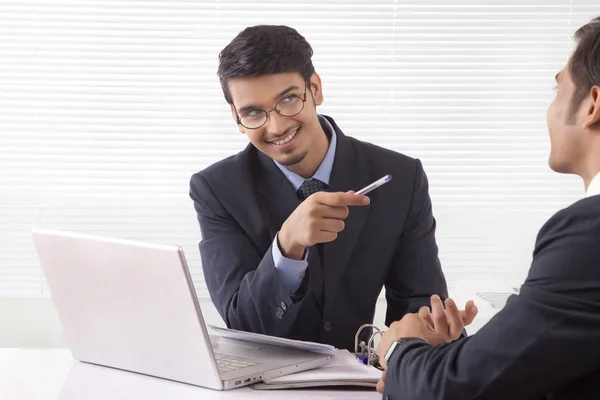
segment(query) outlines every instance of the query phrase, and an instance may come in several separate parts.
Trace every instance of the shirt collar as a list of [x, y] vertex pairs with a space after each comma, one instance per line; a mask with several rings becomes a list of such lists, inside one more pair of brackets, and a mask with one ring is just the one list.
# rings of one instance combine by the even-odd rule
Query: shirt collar
[[586, 197], [597, 195], [600, 195], [600, 173], [598, 173], [592, 180], [589, 185], [586, 192]]
[[[325, 118], [320, 115], [318, 117], [325, 132], [330, 138], [329, 147], [324, 158], [316, 172], [312, 177], [321, 181], [328, 185], [329, 185], [330, 178], [334, 162], [337, 143], [337, 139], [335, 131], [330, 122]], [[272, 160], [283, 173], [294, 188], [297, 191], [305, 180], [303, 177], [291, 171], [287, 168], [276, 161]]]

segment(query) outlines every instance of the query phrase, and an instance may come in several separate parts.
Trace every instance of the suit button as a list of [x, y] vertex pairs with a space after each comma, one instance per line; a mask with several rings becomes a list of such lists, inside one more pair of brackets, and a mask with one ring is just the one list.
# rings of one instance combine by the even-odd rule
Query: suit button
[[282, 319], [284, 313], [282, 309], [280, 308], [282, 307], [278, 307], [276, 311], [276, 316], [278, 319]]
[[325, 321], [323, 327], [323, 329], [327, 332], [331, 332], [333, 328], [331, 322], [329, 321]]
[[388, 395], [384, 395], [383, 398], [385, 400], [390, 400], [389, 396]]

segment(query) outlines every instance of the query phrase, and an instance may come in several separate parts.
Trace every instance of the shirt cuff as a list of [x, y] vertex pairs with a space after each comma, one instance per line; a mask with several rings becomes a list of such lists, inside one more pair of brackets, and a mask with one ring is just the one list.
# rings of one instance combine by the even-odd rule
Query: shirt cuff
[[278, 241], [278, 233], [277, 233], [272, 245], [272, 255], [275, 268], [279, 275], [283, 285], [287, 289], [289, 294], [292, 295], [299, 289], [305, 276], [308, 265], [307, 259], [308, 255], [308, 248], [305, 249], [304, 257], [303, 260], [294, 260], [283, 256]]

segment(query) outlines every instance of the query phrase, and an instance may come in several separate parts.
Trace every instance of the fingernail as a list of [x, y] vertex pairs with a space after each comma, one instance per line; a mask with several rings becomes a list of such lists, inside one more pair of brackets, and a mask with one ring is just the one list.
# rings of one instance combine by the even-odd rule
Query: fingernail
[[452, 299], [448, 298], [445, 302], [446, 306], [454, 307], [453, 306], [455, 305]]
[[431, 296], [431, 300], [433, 301], [434, 300], [439, 300], [441, 301], [440, 297], [437, 295], [435, 294]]
[[367, 196], [363, 196], [362, 202], [364, 203], [362, 204], [369, 204], [370, 200], [371, 199]]

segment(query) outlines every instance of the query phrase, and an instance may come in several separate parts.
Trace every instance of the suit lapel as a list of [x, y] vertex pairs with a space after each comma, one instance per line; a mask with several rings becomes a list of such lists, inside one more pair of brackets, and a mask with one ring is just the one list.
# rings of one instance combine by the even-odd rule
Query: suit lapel
[[[260, 196], [264, 198], [269, 207], [268, 211], [275, 218], [270, 223], [270, 227], [272, 231], [276, 232], [280, 230], [282, 225], [289, 216], [299, 205], [300, 201], [293, 187], [286, 177], [269, 157], [257, 150], [257, 154], [260, 166], [259, 179], [257, 179], [256, 190]], [[312, 247], [309, 252], [308, 258], [309, 272], [309, 289], [314, 295], [318, 303], [322, 308], [323, 279], [322, 262], [316, 247]]]
[[[345, 268], [352, 254], [353, 249], [359, 236], [368, 214], [370, 206], [361, 206], [359, 207], [350, 207], [349, 215], [345, 221], [345, 229], [340, 233], [335, 241], [325, 244], [323, 249], [324, 281], [324, 288], [325, 294], [324, 301], [325, 305], [332, 305]], [[361, 162], [350, 142], [343, 134], [332, 119], [328, 119], [336, 130], [337, 140], [337, 145], [334, 164], [330, 179], [329, 192], [345, 192], [349, 190], [356, 191], [369, 184], [367, 170], [368, 166]]]
[[259, 176], [256, 183], [256, 190], [265, 200], [269, 206], [269, 211], [276, 217], [274, 229], [278, 230], [291, 213], [298, 207], [300, 201], [291, 184], [271, 159], [256, 149], [258, 157], [260, 168]]

